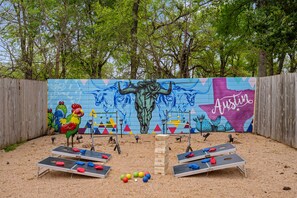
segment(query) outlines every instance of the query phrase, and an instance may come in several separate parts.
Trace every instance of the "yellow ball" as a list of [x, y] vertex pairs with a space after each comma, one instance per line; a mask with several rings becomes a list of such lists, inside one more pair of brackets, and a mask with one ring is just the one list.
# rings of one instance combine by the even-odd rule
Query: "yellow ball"
[[141, 179], [142, 178], [144, 177], [144, 172], [139, 172], [138, 175]]
[[126, 176], [129, 180], [133, 177], [132, 176], [131, 174], [126, 174]]

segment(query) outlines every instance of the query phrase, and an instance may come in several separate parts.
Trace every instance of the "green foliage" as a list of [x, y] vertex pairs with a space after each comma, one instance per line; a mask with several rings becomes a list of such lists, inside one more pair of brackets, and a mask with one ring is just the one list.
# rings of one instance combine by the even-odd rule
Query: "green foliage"
[[58, 1], [48, 0], [40, 1], [18, 0], [9, 1], [5, 0], [0, 4], [0, 55], [0, 77], [25, 78], [44, 80], [51, 78], [130, 78], [131, 73], [132, 59], [137, 61], [137, 78], [168, 78], [191, 77], [242, 76], [257, 76], [259, 51], [263, 50], [266, 54], [267, 62], [266, 70], [273, 74], [279, 73], [283, 67], [288, 67], [292, 72], [296, 71], [297, 21], [297, 5], [296, 0], [264, 0], [260, 1], [248, 0], [205, 1], [201, 0], [165, 0], [151, 0], [139, 1], [139, 7], [137, 15], [133, 14], [133, 7], [136, 0], [104, 0]]
[[9, 152], [14, 150], [19, 146], [26, 142], [27, 141], [22, 141], [24, 142], [15, 143], [17, 144], [12, 144], [7, 146], [3, 149], [5, 152]]

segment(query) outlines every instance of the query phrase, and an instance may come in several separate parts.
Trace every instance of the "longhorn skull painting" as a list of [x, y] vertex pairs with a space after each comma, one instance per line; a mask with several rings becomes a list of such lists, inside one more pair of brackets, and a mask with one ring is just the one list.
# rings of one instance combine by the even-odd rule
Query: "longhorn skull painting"
[[168, 95], [171, 93], [172, 89], [172, 85], [171, 81], [169, 84], [169, 88], [167, 90], [161, 87], [161, 85], [155, 80], [146, 80], [142, 81], [138, 81], [136, 86], [130, 82], [126, 88], [121, 89], [120, 84], [121, 83], [118, 83], [118, 87], [119, 93], [123, 95], [132, 93], [135, 94], [135, 109], [137, 112], [137, 117], [139, 121], [140, 125], [140, 133], [143, 134], [147, 134], [149, 129], [150, 122], [152, 117], [152, 113], [154, 110], [156, 106], [156, 99], [158, 98], [159, 94]]

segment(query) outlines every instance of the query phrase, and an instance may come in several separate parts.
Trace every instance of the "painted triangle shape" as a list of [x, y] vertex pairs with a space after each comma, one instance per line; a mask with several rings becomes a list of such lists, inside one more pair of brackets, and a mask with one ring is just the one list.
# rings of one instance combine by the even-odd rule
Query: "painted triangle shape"
[[94, 128], [94, 134], [100, 134], [99, 128]]
[[100, 128], [104, 128], [105, 126], [102, 121], [99, 125]]
[[168, 127], [168, 128], [172, 135], [173, 133], [174, 135], [174, 133], [176, 129], [176, 127]]
[[184, 128], [189, 128], [190, 126], [189, 127], [189, 122], [186, 123]]
[[109, 134], [108, 130], [105, 128], [102, 134]]
[[158, 124], [157, 124], [154, 130], [156, 132], [162, 131]]
[[199, 78], [199, 80], [203, 86], [204, 86], [206, 82], [208, 79], [209, 78]]
[[130, 132], [131, 130], [127, 124], [124, 129], [125, 132]]

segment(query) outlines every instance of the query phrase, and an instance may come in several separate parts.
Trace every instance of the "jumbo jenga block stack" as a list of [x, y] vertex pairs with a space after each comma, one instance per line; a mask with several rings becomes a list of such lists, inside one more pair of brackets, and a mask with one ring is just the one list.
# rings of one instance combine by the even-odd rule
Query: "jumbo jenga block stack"
[[169, 135], [161, 134], [155, 136], [155, 157], [154, 168], [154, 172], [155, 174], [159, 174], [166, 175], [168, 169], [169, 163], [169, 152], [168, 141]]

